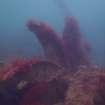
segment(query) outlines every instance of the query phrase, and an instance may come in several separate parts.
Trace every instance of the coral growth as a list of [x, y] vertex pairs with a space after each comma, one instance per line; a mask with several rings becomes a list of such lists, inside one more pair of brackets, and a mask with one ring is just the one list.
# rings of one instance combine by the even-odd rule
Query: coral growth
[[[65, 100], [65, 105], [103, 105], [105, 104], [104, 99], [105, 94], [104, 90], [105, 82], [102, 82], [105, 80], [102, 78], [105, 78], [105, 69], [92, 67], [87, 67], [85, 68], [81, 67], [79, 71], [72, 77], [72, 81], [70, 86], [67, 92], [66, 101]], [[100, 84], [102, 85], [99, 85]]]
[[66, 91], [68, 86], [66, 81], [58, 80], [55, 79], [49, 82], [46, 82], [40, 83], [34, 86], [33, 84], [32, 88], [29, 89], [23, 97], [21, 103], [21, 105], [31, 105], [29, 104], [33, 105], [37, 105], [37, 103], [40, 105], [53, 105], [60, 102], [64, 102], [65, 92]]
[[66, 20], [64, 28], [63, 37], [63, 38], [54, 31], [51, 27], [46, 24], [45, 23], [32, 20], [28, 21], [27, 25], [28, 29], [36, 35], [43, 47], [45, 52], [46, 60], [17, 60], [14, 62], [5, 66], [0, 73], [0, 103], [3, 105], [52, 105], [56, 104], [61, 105], [105, 105], [105, 90], [104, 92], [105, 84], [105, 70], [104, 70], [100, 67], [92, 65], [89, 57], [91, 49], [90, 45], [86, 42], [82, 40], [82, 36], [80, 32], [79, 26], [74, 17], [68, 17]]
[[17, 79], [22, 79], [26, 80], [25, 79], [31, 82], [37, 81], [41, 82], [39, 81], [47, 81], [52, 79], [53, 78], [54, 78], [61, 73], [64, 73], [62, 72], [61, 71], [62, 68], [57, 65], [52, 63], [52, 62], [45, 61], [27, 60], [17, 60], [11, 64], [6, 65], [4, 69], [1, 71], [0, 76], [0, 80], [8, 80], [14, 77], [16, 79], [13, 79], [17, 81]]
[[[2, 93], [4, 97], [5, 96], [5, 98], [4, 99], [9, 97], [9, 100], [10, 99], [8, 103], [11, 103], [8, 105], [12, 105], [14, 104], [10, 104], [15, 101], [17, 103], [14, 105], [26, 105], [30, 104], [34, 105], [38, 104], [39, 105], [55, 105], [53, 104], [60, 105], [105, 105], [105, 101], [104, 103], [105, 98], [105, 94], [104, 90], [105, 86], [105, 69], [101, 69], [103, 68], [93, 66], [89, 67], [85, 66], [81, 66], [77, 72], [73, 75], [71, 77], [71, 72], [66, 73], [59, 77], [57, 74], [57, 76], [53, 78], [48, 81], [37, 81], [37, 80], [31, 83], [26, 84], [26, 85], [21, 87], [20, 89], [16, 88], [19, 83], [23, 81], [22, 79], [16, 84], [15, 82], [15, 85], [11, 84], [11, 80], [6, 80], [1, 83], [0, 84], [0, 95], [2, 100]], [[6, 101], [0, 100], [0, 102], [5, 102]], [[35, 67], [34, 72], [35, 72], [37, 68]], [[2, 105], [6, 105], [7, 104], [3, 103]], [[12, 97], [10, 98], [10, 95]], [[45, 75], [40, 75], [43, 76]], [[13, 76], [12, 78], [14, 78]], [[35, 78], [37, 78], [36, 76]], [[14, 82], [13, 80], [12, 82]], [[7, 94], [8, 92], [8, 96]], [[49, 69], [48, 70], [49, 72]], [[17, 97], [14, 97], [15, 96]]]
[[[10, 65], [7, 65], [7, 66], [4, 70], [0, 78], [2, 81], [2, 83], [0, 85], [0, 89], [1, 89], [0, 93], [1, 99], [4, 97], [4, 100], [6, 100], [6, 95], [8, 94], [3, 94], [6, 92], [7, 93], [9, 94], [7, 98], [12, 99], [10, 100], [9, 100], [8, 104], [13, 105], [18, 103], [18, 105], [25, 105], [29, 104], [36, 105], [36, 104], [43, 105], [49, 105], [49, 103], [53, 105], [55, 103], [61, 101], [63, 101], [65, 92], [66, 91], [68, 86], [67, 87], [67, 82], [62, 80], [58, 80], [60, 74], [61, 75], [64, 73], [60, 71], [63, 68], [56, 66], [58, 65], [45, 61], [36, 61], [38, 62], [34, 61], [36, 60], [27, 62], [25, 60], [17, 61]], [[5, 105], [5, 102], [6, 101], [0, 100], [1, 103], [4, 103], [1, 105]], [[4, 92], [4, 93], [2, 93], [2, 89]], [[18, 102], [14, 100], [16, 100], [17, 98]], [[21, 64], [17, 63], [20, 62], [21, 62]], [[16, 99], [15, 96], [15, 95], [16, 95]], [[13, 104], [11, 103], [14, 102]], [[17, 94], [13, 94], [15, 93]], [[5, 84], [6, 83], [8, 84]]]

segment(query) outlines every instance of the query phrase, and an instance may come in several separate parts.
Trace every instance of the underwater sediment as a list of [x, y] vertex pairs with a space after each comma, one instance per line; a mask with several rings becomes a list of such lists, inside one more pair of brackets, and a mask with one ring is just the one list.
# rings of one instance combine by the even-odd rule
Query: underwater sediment
[[0, 72], [0, 103], [3, 105], [52, 105], [56, 104], [61, 105], [105, 105], [105, 94], [104, 90], [105, 86], [105, 69], [96, 65], [92, 65], [90, 57], [91, 47], [89, 43], [82, 40], [82, 35], [79, 28], [79, 24], [78, 23], [74, 17], [67, 17], [66, 21], [65, 22], [63, 33], [63, 37], [56, 32], [47, 24], [43, 22], [33, 20], [29, 20], [27, 24], [26, 25], [28, 29], [36, 35], [44, 50], [46, 60], [40, 60], [33, 58], [35, 59], [29, 60], [25, 59], [17, 60], [11, 63], [4, 66]]

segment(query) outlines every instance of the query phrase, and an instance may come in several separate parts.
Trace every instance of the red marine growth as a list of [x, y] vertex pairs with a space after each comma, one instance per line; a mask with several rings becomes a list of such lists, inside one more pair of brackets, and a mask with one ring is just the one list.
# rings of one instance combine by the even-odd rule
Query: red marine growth
[[37, 37], [41, 43], [43, 47], [48, 60], [49, 60], [56, 63], [57, 64], [67, 69], [68, 68], [69, 70], [76, 71], [80, 65], [84, 64], [86, 65], [90, 63], [90, 58], [89, 60], [90, 52], [89, 54], [90, 46], [88, 43], [84, 43], [82, 40], [82, 36], [80, 32], [79, 26], [75, 18], [73, 17], [68, 17], [66, 20], [64, 28], [63, 37], [64, 38], [59, 37], [62, 35], [58, 35], [51, 27], [46, 24], [41, 22], [37, 22], [33, 20], [29, 21], [28, 22], [27, 26], [29, 30], [33, 32]]
[[60, 36], [61, 35], [59, 35], [48, 25], [42, 22], [38, 22], [37, 20], [37, 22], [33, 20], [29, 20], [31, 21], [28, 21], [27, 26], [29, 30], [35, 34], [42, 45], [42, 46], [44, 49], [45, 55], [47, 58], [47, 60], [49, 60], [55, 63], [64, 67], [65, 67], [67, 63], [66, 64], [66, 59], [64, 54], [64, 50], [63, 41]]
[[[87, 65], [90, 63], [89, 54], [90, 47], [89, 44], [84, 43], [81, 39], [82, 39], [79, 27], [74, 17], [68, 17], [65, 23], [63, 35], [63, 38], [54, 31], [51, 27], [46, 24], [45, 23], [32, 20], [29, 20], [27, 24], [28, 29], [35, 34], [42, 45], [43, 48], [45, 53], [46, 59], [45, 61], [31, 60], [18, 60], [10, 65], [6, 66], [6, 68], [4, 68], [4, 71], [0, 73], [0, 80], [3, 81], [2, 85], [0, 85], [0, 103], [2, 103], [2, 105], [6, 105], [5, 101], [2, 100], [5, 99], [9, 100], [8, 105], [53, 105], [62, 100], [64, 100], [64, 95], [67, 88], [66, 84], [59, 80], [52, 82], [54, 78], [59, 77], [59, 74], [64, 71], [68, 71], [73, 72], [77, 71], [79, 66], [82, 65]], [[7, 98], [7, 93], [5, 96], [5, 91], [9, 94]], [[8, 84], [4, 85], [6, 83], [4, 83], [6, 80]], [[4, 91], [4, 93], [1, 92], [2, 88]], [[25, 88], [29, 87], [28, 90]], [[45, 100], [49, 99], [46, 102]], [[43, 98], [47, 99], [43, 100]], [[26, 89], [27, 91], [23, 90]], [[16, 97], [13, 96], [18, 96]]]
[[67, 57], [66, 57], [69, 63], [69, 64], [73, 70], [78, 69], [78, 66], [83, 65], [83, 64], [86, 65], [90, 63], [90, 59], [89, 58], [90, 54], [89, 49], [90, 51], [90, 47], [89, 43], [85, 42], [82, 41], [82, 35], [80, 31], [80, 29], [78, 23], [74, 17], [67, 17], [66, 20], [64, 28], [63, 36], [64, 46], [66, 53]]

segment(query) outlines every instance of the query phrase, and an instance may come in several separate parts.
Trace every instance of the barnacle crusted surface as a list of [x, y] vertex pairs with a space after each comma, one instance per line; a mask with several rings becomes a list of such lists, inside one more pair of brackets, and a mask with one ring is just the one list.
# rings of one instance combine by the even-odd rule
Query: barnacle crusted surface
[[[57, 84], [55, 83], [53, 81], [54, 85], [51, 84], [51, 86], [53, 87], [49, 88], [49, 91], [48, 94], [45, 94], [45, 96], [47, 95], [47, 97], [53, 97], [51, 98], [51, 101], [54, 100], [52, 103], [54, 103], [53, 105], [55, 105], [54, 101], [55, 101], [55, 98], [54, 98], [55, 96], [59, 96], [59, 92], [58, 93], [55, 90], [56, 90], [56, 86], [60, 90], [60, 89], [63, 89], [62, 87], [64, 86], [62, 84], [64, 84], [67, 83], [68, 84], [68, 88], [66, 88], [66, 90], [64, 90], [63, 94], [66, 94], [64, 95], [65, 97], [64, 97], [63, 101], [59, 101], [56, 103], [56, 105], [105, 105], [104, 99], [105, 100], [105, 92], [104, 92], [104, 88], [105, 88], [105, 69], [101, 68], [102, 67], [94, 66], [93, 65], [89, 67], [86, 66], [82, 66], [79, 69], [76, 73], [73, 73], [73, 74], [70, 71], [64, 72], [64, 69], [61, 69], [59, 68], [59, 70], [56, 72], [56, 69], [54, 70], [54, 68], [52, 68], [54, 71], [52, 71], [52, 70], [50, 71], [51, 68], [50, 69], [48, 68], [45, 74], [48, 73], [48, 75], [44, 75], [44, 73], [45, 71], [43, 71], [42, 69], [38, 69], [38, 68], [40, 68], [40, 66], [38, 66], [38, 62], [36, 62], [34, 63], [35, 69], [34, 70], [37, 68], [39, 71], [38, 72], [39, 72], [39, 74], [42, 74], [39, 76], [40, 78], [36, 77], [37, 82], [39, 78], [39, 81], [45, 80], [45, 81], [51, 81], [53, 79], [53, 77], [50, 76], [56, 76], [54, 78], [56, 78], [57, 81]], [[44, 66], [46, 65], [47, 62], [44, 62], [42, 64], [44, 64]], [[54, 89], [55, 93], [51, 91]], [[32, 70], [30, 70], [28, 71], [28, 74], [29, 72], [31, 73], [30, 71]], [[51, 65], [49, 67], [53, 67]], [[14, 76], [11, 77], [15, 78]], [[30, 74], [32, 76], [33, 73], [32, 74]], [[38, 68], [36, 66], [38, 66]], [[58, 74], [56, 75], [56, 73]], [[26, 77], [28, 76], [26, 75]], [[59, 85], [59, 83], [61, 84]], [[5, 74], [6, 75], [6, 73]]]
[[[103, 103], [103, 101], [105, 97], [105, 94], [104, 94], [104, 98], [100, 95], [102, 95], [102, 93], [105, 93], [104, 91], [103, 87], [104, 88], [103, 86], [105, 86], [105, 71], [103, 68], [93, 67], [94, 66], [90, 67], [80, 67], [79, 71], [70, 78], [69, 74], [68, 76], [64, 75], [67, 77], [65, 78], [70, 80], [70, 84], [68, 90], [67, 89], [65, 100], [64, 105], [105, 105], [105, 103]], [[97, 99], [99, 100], [96, 102], [95, 101], [97, 97], [99, 97], [101, 97]], [[101, 92], [98, 90], [102, 90]], [[103, 80], [104, 82], [102, 82]], [[100, 85], [101, 83], [101, 87]], [[101, 104], [98, 104], [99, 103]]]
[[[0, 73], [0, 80], [6, 80], [11, 79], [16, 80], [20, 79], [18, 80], [25, 80], [31, 82], [35, 82], [35, 81], [39, 82], [44, 81], [48, 81], [52, 80], [52, 79], [57, 77], [57, 75], [63, 74], [61, 73], [65, 70], [60, 70], [63, 69], [59, 66], [55, 64], [48, 61], [28, 60], [29, 61], [25, 60], [18, 60], [10, 64], [5, 66], [5, 67]], [[14, 81], [12, 82], [17, 82], [15, 81]]]

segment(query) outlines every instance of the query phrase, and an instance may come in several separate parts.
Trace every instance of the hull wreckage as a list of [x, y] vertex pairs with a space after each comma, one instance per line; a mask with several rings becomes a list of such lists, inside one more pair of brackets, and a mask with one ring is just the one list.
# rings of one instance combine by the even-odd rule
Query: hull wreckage
[[63, 37], [56, 32], [47, 24], [43, 22], [33, 20], [29, 20], [26, 25], [28, 29], [36, 35], [44, 50], [46, 60], [37, 60], [39, 59], [27, 60], [23, 59], [21, 60], [17, 60], [11, 63], [4, 66], [0, 72], [0, 104], [3, 105], [105, 105], [105, 69], [91, 63], [90, 55], [91, 51], [91, 47], [89, 43], [82, 39], [82, 35], [80, 31], [78, 23], [74, 17], [67, 17], [66, 21], [64, 26]]

